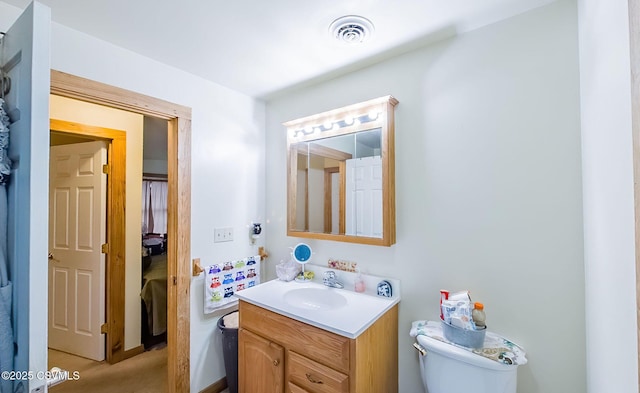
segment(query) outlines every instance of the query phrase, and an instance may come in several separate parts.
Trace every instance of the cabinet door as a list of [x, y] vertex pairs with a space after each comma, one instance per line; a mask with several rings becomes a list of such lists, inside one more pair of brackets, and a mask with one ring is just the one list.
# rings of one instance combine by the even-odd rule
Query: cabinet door
[[239, 336], [238, 354], [239, 390], [240, 393], [251, 393], [265, 391], [266, 387], [269, 392], [278, 393], [284, 392], [284, 368], [283, 364], [284, 356], [284, 350], [281, 346], [263, 338], [245, 329], [239, 329]]

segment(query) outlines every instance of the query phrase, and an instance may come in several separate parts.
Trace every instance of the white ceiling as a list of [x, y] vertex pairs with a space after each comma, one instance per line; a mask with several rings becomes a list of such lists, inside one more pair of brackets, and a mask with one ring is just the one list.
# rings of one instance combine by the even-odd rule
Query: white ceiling
[[[549, 0], [239, 0], [38, 0], [51, 8], [53, 21], [246, 94], [260, 98], [266, 98], [287, 89], [338, 75], [343, 72], [365, 66], [434, 40], [471, 30], [555, 1]], [[375, 26], [375, 35], [365, 44], [350, 46], [332, 39], [327, 31], [329, 26], [337, 17], [353, 14], [368, 18]], [[31, 0], [0, 0], [24, 9]]]

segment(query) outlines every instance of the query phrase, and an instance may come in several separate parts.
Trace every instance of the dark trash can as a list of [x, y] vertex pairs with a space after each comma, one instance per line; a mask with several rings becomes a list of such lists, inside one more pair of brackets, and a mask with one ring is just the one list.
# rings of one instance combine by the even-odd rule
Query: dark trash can
[[225, 326], [225, 318], [228, 320], [239, 316], [238, 311], [233, 311], [221, 317], [218, 321], [218, 327], [222, 334], [222, 342], [224, 363], [228, 388], [230, 393], [237, 393], [238, 389], [238, 326]]

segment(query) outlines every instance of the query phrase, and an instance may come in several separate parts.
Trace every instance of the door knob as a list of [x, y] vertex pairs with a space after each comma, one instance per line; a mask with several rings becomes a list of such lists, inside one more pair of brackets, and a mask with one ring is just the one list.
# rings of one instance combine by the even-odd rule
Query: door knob
[[273, 364], [274, 366], [278, 366], [280, 362], [280, 361], [279, 359], [275, 359], [274, 361], [273, 359]]
[[54, 256], [51, 252], [49, 253], [48, 254], [48, 259], [49, 261], [53, 261], [55, 260]]

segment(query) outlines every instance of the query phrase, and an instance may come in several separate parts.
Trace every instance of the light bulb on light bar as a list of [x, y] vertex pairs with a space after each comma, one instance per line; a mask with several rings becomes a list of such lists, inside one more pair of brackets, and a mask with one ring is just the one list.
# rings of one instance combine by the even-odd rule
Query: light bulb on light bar
[[376, 120], [378, 117], [379, 113], [376, 111], [372, 111], [368, 113], [368, 116], [370, 120]]
[[330, 121], [326, 121], [323, 125], [324, 129], [327, 130], [332, 129], [333, 123]]
[[345, 118], [344, 123], [348, 125], [352, 125], [354, 121], [354, 118], [352, 117], [347, 117], [349, 118]]
[[310, 126], [305, 127], [304, 132], [307, 134], [311, 134], [313, 131], [313, 127], [309, 125]]
[[356, 120], [355, 118], [354, 124], [357, 126], [361, 124], [361, 122], [359, 118], [357, 118]]

